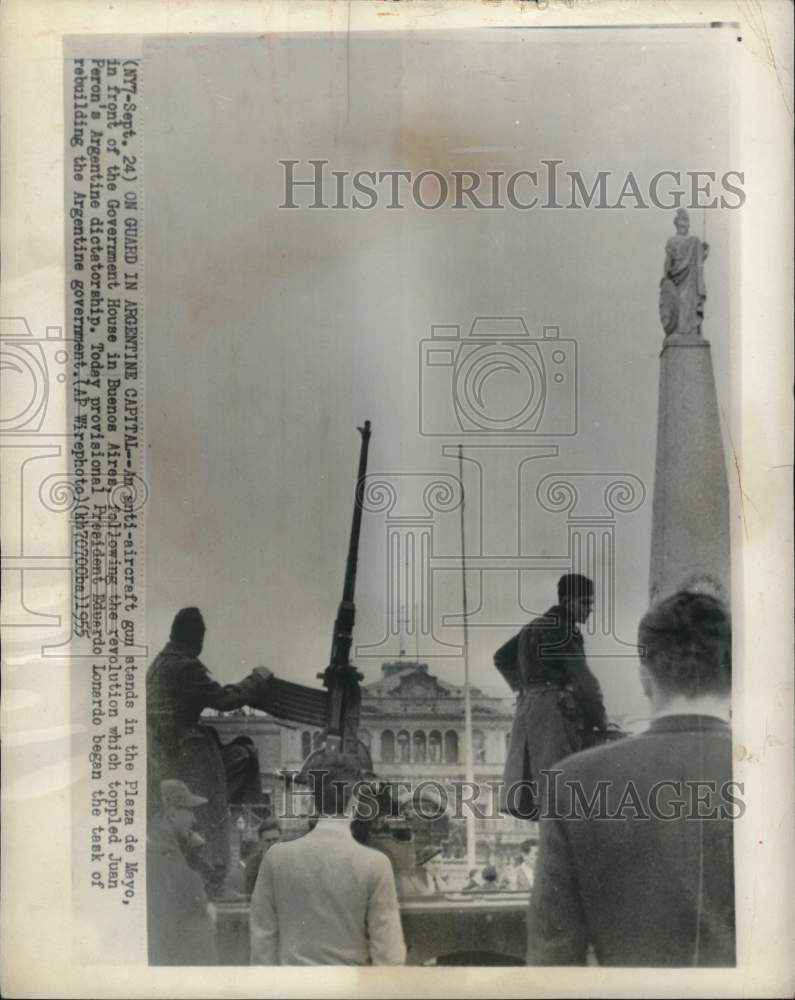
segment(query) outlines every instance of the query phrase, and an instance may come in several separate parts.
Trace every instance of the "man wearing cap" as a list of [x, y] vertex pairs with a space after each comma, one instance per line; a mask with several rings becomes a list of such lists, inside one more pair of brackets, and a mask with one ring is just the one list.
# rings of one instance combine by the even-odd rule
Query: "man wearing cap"
[[195, 808], [204, 805], [207, 800], [192, 793], [184, 783], [178, 780], [164, 780], [161, 784], [160, 805], [149, 823], [147, 837], [147, 912], [149, 961], [151, 965], [212, 965], [216, 963], [215, 938], [208, 900], [201, 875], [188, 864], [187, 858], [201, 842], [201, 838], [193, 832]]
[[171, 778], [180, 779], [206, 798], [208, 804], [198, 813], [197, 822], [206, 841], [205, 856], [210, 891], [215, 891], [223, 881], [229, 861], [230, 851], [228, 819], [228, 804], [259, 803], [262, 797], [258, 757], [252, 740], [243, 735], [224, 745], [214, 728], [200, 723], [201, 713], [207, 708], [227, 712], [263, 699], [272, 675], [265, 667], [257, 667], [238, 684], [220, 685], [200, 659], [206, 628], [199, 608], [189, 607], [178, 612], [173, 621], [169, 641], [150, 666], [146, 676], [150, 803], [156, 804], [160, 780]]
[[391, 862], [383, 853], [358, 843], [350, 832], [355, 806], [354, 788], [361, 775], [355, 759], [325, 752], [315, 760], [307, 774], [319, 819], [313, 830], [296, 841], [275, 844], [263, 857], [250, 905], [251, 960], [252, 965], [403, 965], [406, 954]]
[[732, 738], [730, 726], [731, 664], [731, 623], [727, 608], [712, 595], [679, 592], [649, 610], [639, 625], [640, 679], [654, 718], [644, 733], [571, 756], [561, 764], [547, 818], [541, 818], [539, 859], [528, 922], [528, 963], [535, 965], [585, 965], [590, 946], [600, 965], [643, 967], [733, 966], [735, 962], [735, 913], [733, 863], [733, 820], [742, 815], [741, 786], [732, 781]]
[[416, 895], [426, 895], [446, 892], [445, 878], [442, 874], [442, 848], [437, 846], [427, 846], [420, 849], [417, 853], [415, 870], [406, 878], [402, 880], [400, 888], [401, 896]]
[[[542, 616], [531, 621], [518, 635], [514, 670], [502, 672], [519, 696], [508, 749], [502, 792], [502, 810], [525, 819], [535, 819], [545, 796], [545, 779], [542, 773], [552, 768], [558, 761], [592, 743], [595, 732], [606, 729], [607, 721], [600, 686], [587, 664], [579, 625], [587, 621], [593, 607], [593, 582], [580, 574], [566, 574], [557, 582], [558, 602]], [[535, 782], [537, 795], [531, 786]]]

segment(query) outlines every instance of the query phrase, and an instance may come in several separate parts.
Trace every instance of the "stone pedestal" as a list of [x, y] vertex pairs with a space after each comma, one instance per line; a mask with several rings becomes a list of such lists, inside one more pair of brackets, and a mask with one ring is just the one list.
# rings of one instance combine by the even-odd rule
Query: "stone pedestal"
[[730, 521], [728, 480], [709, 342], [699, 335], [674, 335], [665, 338], [660, 357], [658, 427], [654, 490], [650, 579], [650, 602], [658, 601], [681, 589], [707, 590], [718, 593], [728, 602], [730, 585]]

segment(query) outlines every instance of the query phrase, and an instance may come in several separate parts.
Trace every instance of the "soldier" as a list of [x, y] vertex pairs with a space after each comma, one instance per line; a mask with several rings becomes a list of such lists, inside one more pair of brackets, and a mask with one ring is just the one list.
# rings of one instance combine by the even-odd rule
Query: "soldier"
[[208, 801], [197, 813], [197, 825], [206, 841], [205, 856], [208, 890], [212, 895], [218, 892], [225, 876], [230, 856], [228, 808], [231, 803], [259, 803], [262, 796], [257, 750], [249, 737], [241, 736], [224, 745], [214, 728], [200, 723], [201, 712], [206, 708], [229, 711], [251, 704], [261, 704], [269, 687], [271, 671], [258, 666], [238, 684], [222, 685], [213, 679], [208, 669], [199, 659], [206, 629], [201, 613], [197, 608], [183, 608], [174, 618], [169, 641], [150, 666], [146, 676], [150, 804], [156, 803], [161, 780], [178, 778]]
[[595, 733], [606, 730], [607, 722], [599, 683], [588, 667], [579, 625], [587, 621], [593, 607], [593, 582], [580, 574], [565, 574], [558, 582], [558, 603], [524, 627], [518, 635], [495, 654], [495, 664], [519, 697], [509, 744], [502, 793], [502, 810], [522, 818], [536, 819], [543, 799], [544, 771], [550, 769], [561, 759], [596, 742]]

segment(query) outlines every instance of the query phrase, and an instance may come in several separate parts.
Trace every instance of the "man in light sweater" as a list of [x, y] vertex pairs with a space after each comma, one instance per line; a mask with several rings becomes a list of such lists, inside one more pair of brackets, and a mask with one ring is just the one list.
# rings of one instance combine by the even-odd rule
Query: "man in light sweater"
[[275, 844], [264, 857], [250, 903], [251, 963], [257, 965], [403, 965], [406, 955], [392, 867], [388, 858], [377, 850], [363, 846], [354, 839], [350, 829], [354, 806], [354, 787], [359, 775], [356, 764], [339, 755], [328, 755], [309, 772], [318, 819], [315, 829], [296, 841]]

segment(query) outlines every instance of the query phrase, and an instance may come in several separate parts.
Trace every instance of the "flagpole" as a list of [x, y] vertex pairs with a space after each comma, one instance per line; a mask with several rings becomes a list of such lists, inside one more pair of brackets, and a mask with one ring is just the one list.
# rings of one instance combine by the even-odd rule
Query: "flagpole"
[[[466, 578], [465, 511], [465, 495], [463, 473], [463, 449], [460, 443], [458, 448], [459, 468], [459, 477], [461, 488], [460, 521], [461, 552], [464, 670], [465, 779], [471, 789], [474, 785], [474, 767], [472, 737], [472, 717], [469, 666], [468, 620], [468, 600]], [[476, 866], [475, 814], [470, 806], [466, 812], [467, 852], [467, 863], [469, 871]]]

